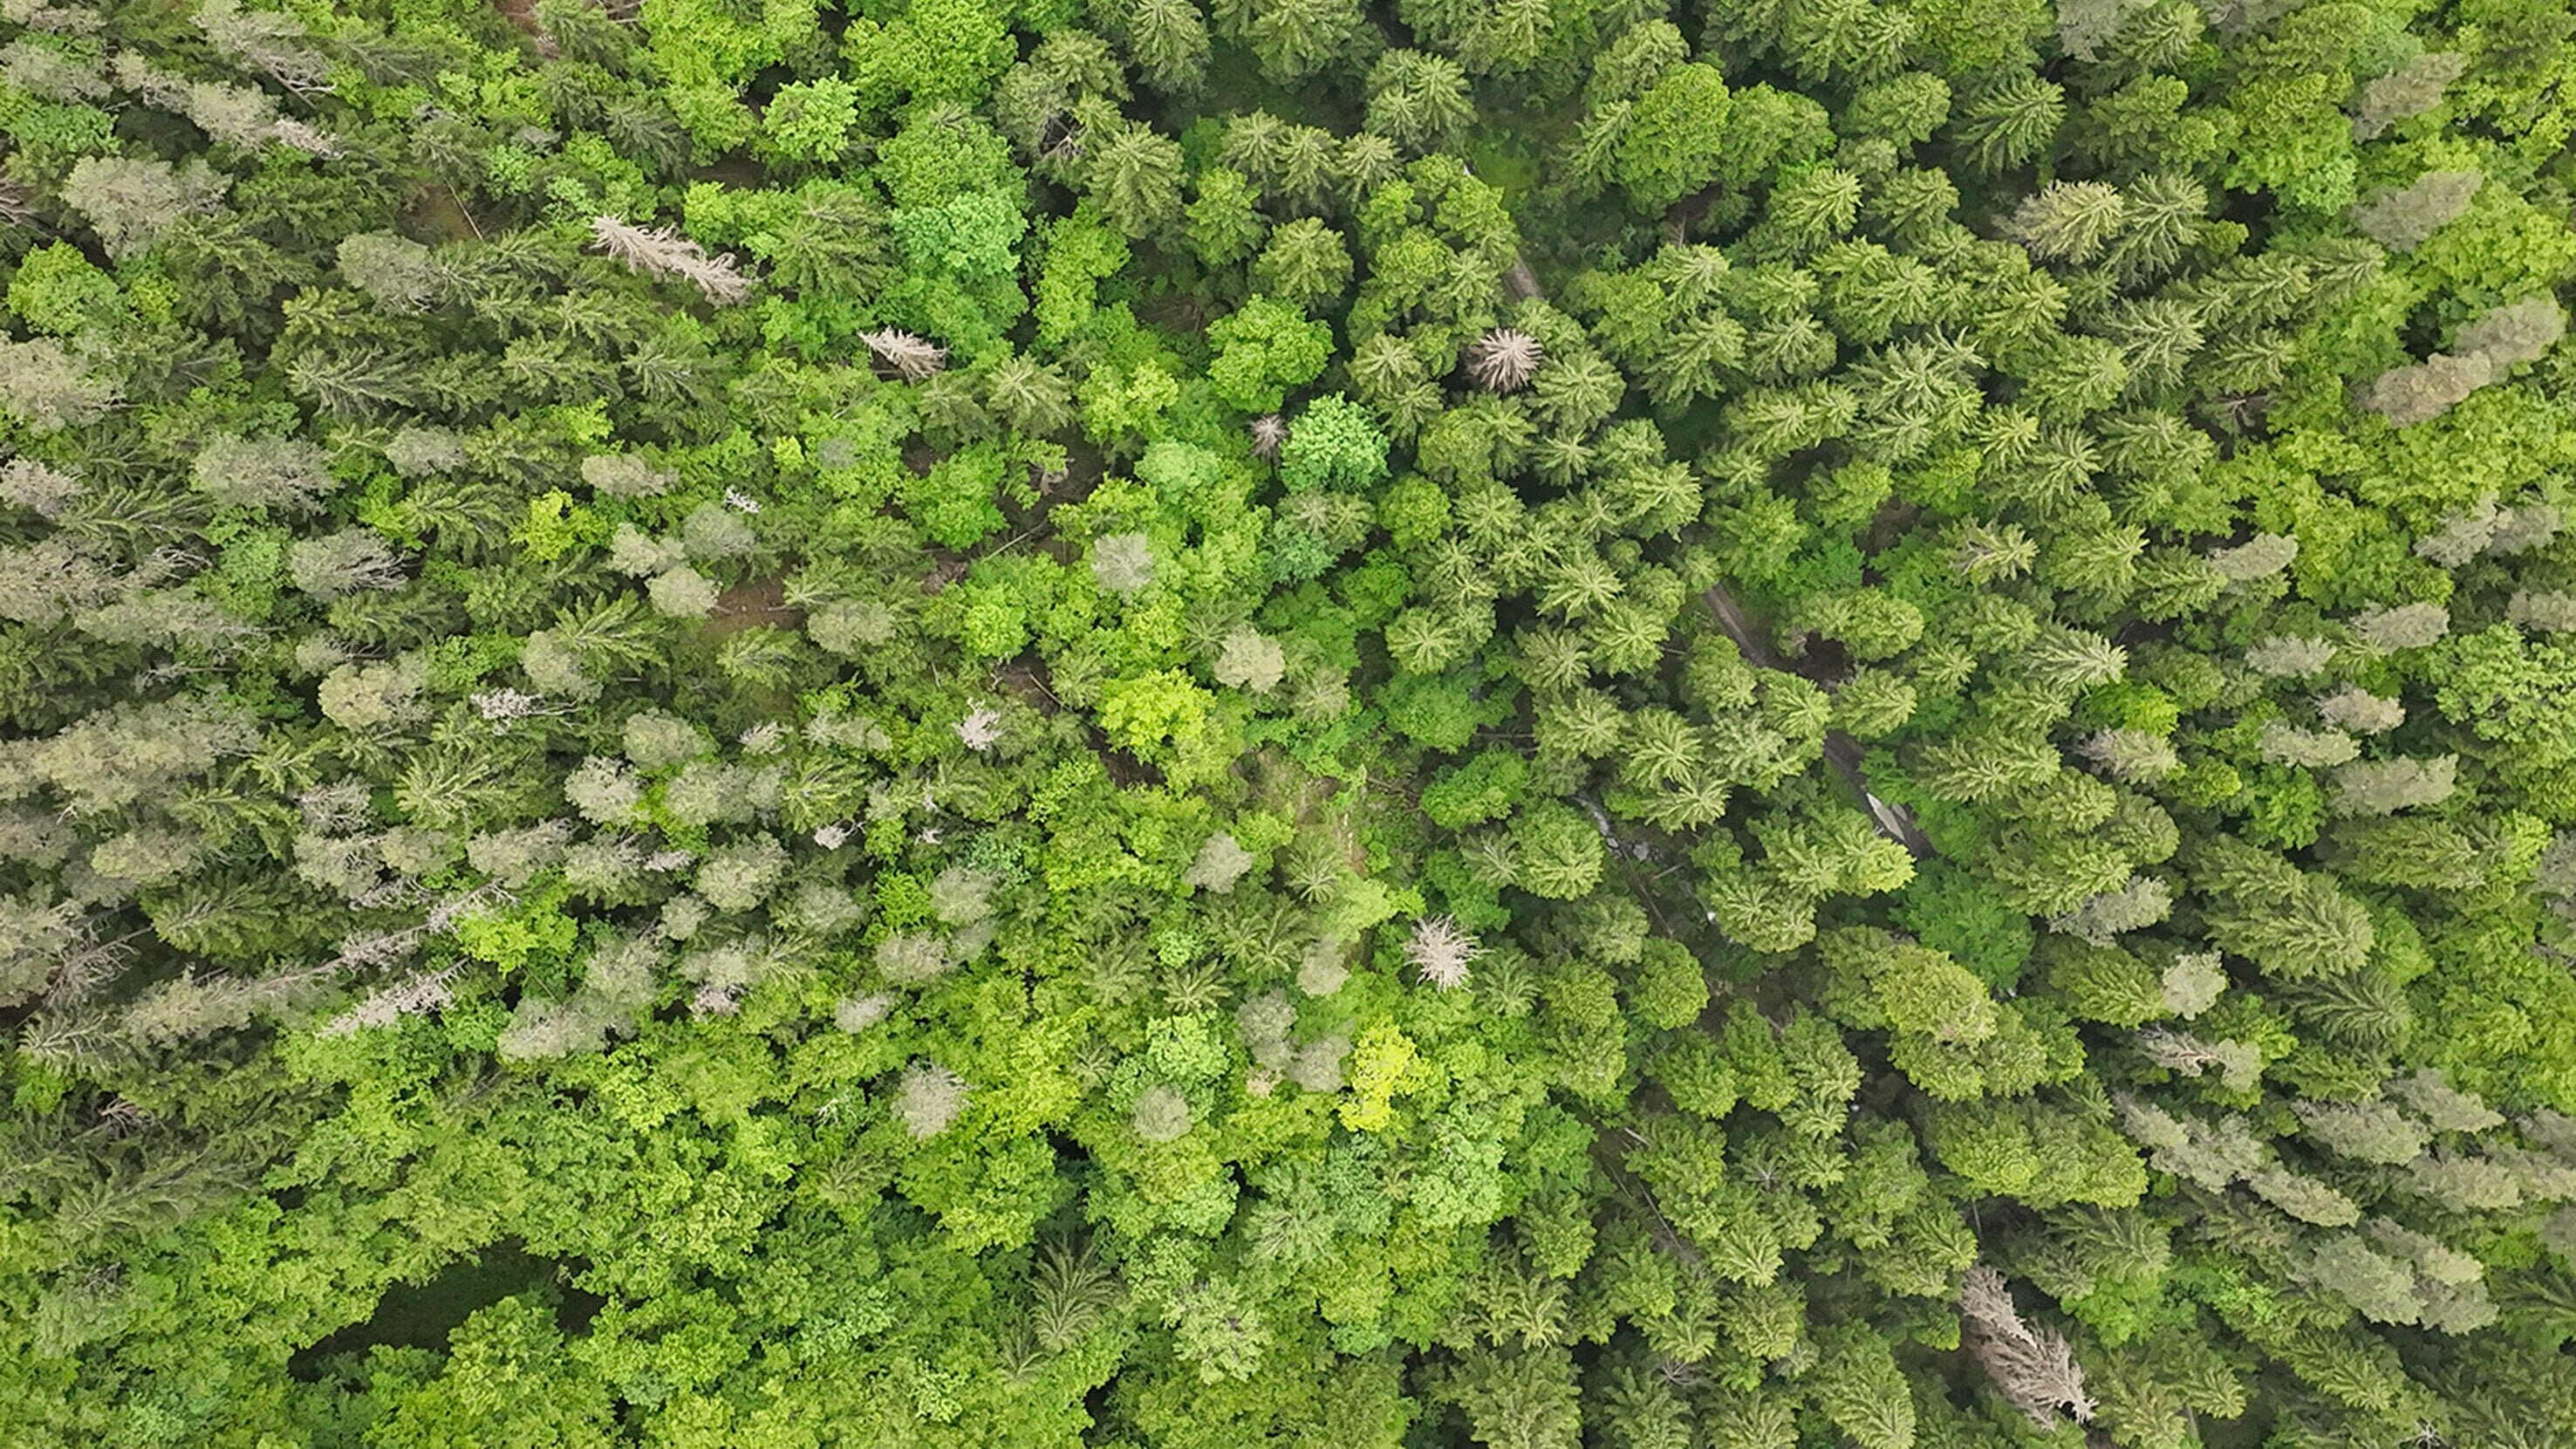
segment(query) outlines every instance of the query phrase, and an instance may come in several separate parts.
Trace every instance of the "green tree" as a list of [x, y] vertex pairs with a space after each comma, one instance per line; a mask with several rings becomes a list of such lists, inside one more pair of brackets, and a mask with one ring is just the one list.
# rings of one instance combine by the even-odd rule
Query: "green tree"
[[1717, 176], [1729, 96], [1721, 74], [1711, 66], [1691, 62], [1673, 68], [1638, 95], [1628, 128], [1618, 143], [1615, 176], [1637, 206], [1650, 209], [1661, 208], [1706, 185]]
[[1396, 48], [1380, 56], [1367, 75], [1366, 126], [1371, 133], [1385, 136], [1410, 152], [1452, 149], [1461, 135], [1474, 124], [1476, 116], [1465, 73], [1456, 62], [1444, 56]]
[[1278, 412], [1289, 390], [1310, 382], [1322, 372], [1331, 354], [1331, 330], [1321, 322], [1310, 321], [1295, 307], [1258, 296], [1210, 327], [1209, 336], [1217, 351], [1208, 372], [1222, 399], [1230, 406], [1247, 413]]

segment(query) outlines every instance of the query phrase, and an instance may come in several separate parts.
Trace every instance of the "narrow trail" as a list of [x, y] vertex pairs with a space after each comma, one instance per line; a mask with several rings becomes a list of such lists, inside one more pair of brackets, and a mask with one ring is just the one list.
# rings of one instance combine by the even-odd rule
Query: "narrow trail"
[[[1899, 842], [1918, 860], [1936, 854], [1932, 844], [1906, 811], [1881, 799], [1870, 787], [1862, 767], [1863, 752], [1858, 741], [1841, 731], [1828, 731], [1823, 742], [1826, 759], [1863, 801], [1881, 833]], [[1722, 581], [1707, 589], [1704, 598], [1719, 623], [1749, 662], [1768, 670], [1788, 672], [1787, 667], [1756, 629], [1740, 604]], [[1536, 275], [1524, 257], [1517, 256], [1503, 280], [1507, 290], [1517, 301], [1541, 298], [1544, 294]]]
[[[1823, 742], [1826, 759], [1864, 801], [1880, 831], [1901, 844], [1918, 860], [1936, 853], [1931, 843], [1906, 811], [1881, 799], [1871, 789], [1862, 768], [1863, 751], [1858, 741], [1842, 731], [1828, 731]], [[1703, 596], [1712, 613], [1748, 661], [1763, 669], [1787, 672], [1787, 667], [1752, 624], [1748, 616], [1723, 582], [1712, 585]]]

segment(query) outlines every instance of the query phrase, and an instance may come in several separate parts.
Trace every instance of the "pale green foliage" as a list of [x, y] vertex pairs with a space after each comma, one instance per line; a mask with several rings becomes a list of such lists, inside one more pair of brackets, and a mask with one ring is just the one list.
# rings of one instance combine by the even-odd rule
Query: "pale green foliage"
[[1220, 894], [1230, 891], [1255, 863], [1251, 854], [1243, 849], [1231, 832], [1217, 832], [1207, 838], [1183, 878], [1186, 884]]
[[2413, 1161], [2426, 1145], [2428, 1134], [2390, 1103], [2372, 1101], [2368, 1103], [2299, 1103], [2297, 1108], [2305, 1133], [2339, 1155], [2386, 1165], [2402, 1165]]
[[2398, 701], [2373, 695], [2355, 685], [2346, 685], [2314, 701], [2319, 714], [2330, 723], [2342, 729], [2361, 734], [2383, 734], [2404, 721], [2406, 710]]
[[1133, 1126], [1139, 1137], [1154, 1143], [1167, 1143], [1177, 1140], [1191, 1130], [1192, 1116], [1188, 1101], [1178, 1090], [1168, 1085], [1158, 1085], [1148, 1089], [1138, 1097], [1132, 1116]]
[[947, 1131], [964, 1111], [971, 1091], [967, 1083], [948, 1068], [932, 1063], [918, 1063], [904, 1070], [895, 1091], [892, 1108], [896, 1121], [914, 1139], [929, 1139]]
[[306, 441], [281, 438], [248, 438], [223, 433], [207, 441], [197, 455], [192, 471], [192, 485], [216, 502], [237, 507], [262, 510], [309, 511], [339, 486], [328, 470], [328, 459], [320, 448]]
[[1249, 628], [1240, 627], [1226, 635], [1212, 670], [1219, 683], [1257, 695], [1267, 694], [1277, 688], [1286, 671], [1285, 653], [1279, 642]]
[[2336, 794], [2333, 807], [2338, 814], [2383, 815], [2414, 807], [2436, 804], [2450, 797], [2455, 786], [2457, 757], [2444, 756], [2430, 759], [2403, 758], [2390, 760], [2356, 761], [2340, 766], [2334, 773]]
[[2196, 1017], [2216, 1003], [2227, 987], [2228, 979], [2216, 953], [2192, 953], [2178, 956], [2161, 976], [2161, 996], [2166, 1009], [2184, 1020]]
[[429, 249], [416, 241], [391, 233], [360, 233], [343, 239], [336, 250], [336, 262], [343, 277], [387, 310], [402, 312], [418, 311], [430, 302], [440, 276]]
[[2367, 235], [2398, 252], [2411, 251], [2465, 212], [2486, 177], [2475, 171], [2429, 171], [2405, 187], [2391, 188], [2372, 194], [2354, 207], [2353, 223]]
[[676, 565], [656, 574], [646, 585], [647, 596], [656, 613], [682, 619], [704, 618], [716, 609], [721, 588], [712, 580], [686, 565]]
[[288, 549], [287, 572], [297, 588], [318, 598], [333, 599], [361, 590], [399, 588], [404, 581], [398, 560], [382, 537], [367, 529], [347, 529], [333, 534], [299, 540]]
[[737, 912], [753, 910], [777, 887], [788, 865], [786, 850], [773, 838], [763, 835], [744, 843], [723, 847], [710, 853], [699, 865], [694, 881], [696, 892], [720, 911]]
[[326, 718], [348, 730], [374, 731], [416, 723], [424, 714], [420, 696], [426, 684], [426, 661], [417, 654], [380, 664], [339, 666], [323, 679], [318, 690], [319, 707]]
[[112, 256], [136, 255], [150, 248], [171, 225], [186, 217], [210, 213], [219, 206], [232, 184], [230, 178], [214, 170], [202, 158], [192, 158], [177, 166], [154, 158], [86, 157], [74, 165], [63, 183], [64, 202], [83, 215]]

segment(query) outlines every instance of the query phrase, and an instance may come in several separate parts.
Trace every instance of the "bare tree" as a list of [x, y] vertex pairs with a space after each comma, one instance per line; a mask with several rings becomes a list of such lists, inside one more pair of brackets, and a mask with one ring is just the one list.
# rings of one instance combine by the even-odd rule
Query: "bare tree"
[[1489, 331], [1467, 350], [1468, 373], [1478, 385], [1496, 393], [1512, 393], [1528, 385], [1545, 356], [1545, 349], [1533, 336], [1512, 328], [1496, 328]]
[[192, 16], [195, 24], [213, 48], [245, 69], [260, 71], [298, 95], [330, 93], [328, 59], [312, 44], [305, 24], [291, 15], [277, 11], [243, 9], [238, 0], [203, 0]]
[[1423, 979], [1441, 990], [1452, 990], [1466, 983], [1471, 963], [1483, 954], [1479, 943], [1459, 927], [1454, 918], [1447, 915], [1418, 919], [1404, 949], [1406, 957]]
[[959, 739], [971, 749], [981, 752], [988, 751], [1000, 742], [1002, 719], [999, 711], [979, 702], [953, 727]]
[[879, 361], [891, 369], [905, 382], [921, 382], [943, 371], [947, 362], [947, 349], [910, 332], [888, 327], [862, 334], [862, 339]]
[[351, 1036], [360, 1030], [389, 1025], [405, 1016], [421, 1015], [444, 1008], [454, 1000], [449, 984], [461, 971], [463, 966], [451, 966], [417, 975], [369, 994], [354, 1006], [323, 1025], [319, 1034], [325, 1038]]
[[2052, 1330], [2033, 1328], [2020, 1317], [2003, 1276], [1989, 1265], [1977, 1264], [1969, 1269], [1958, 1301], [1973, 1352], [2003, 1396], [2043, 1430], [2053, 1427], [2061, 1411], [2078, 1422], [2090, 1422], [2097, 1406], [2085, 1389], [2084, 1376], [2066, 1339]]
[[751, 281], [739, 272], [730, 253], [709, 257], [701, 246], [667, 227], [648, 230], [633, 226], [616, 217], [603, 214], [592, 218], [593, 245], [632, 270], [661, 278], [685, 280], [697, 286], [708, 301], [716, 305], [734, 305], [748, 299]]

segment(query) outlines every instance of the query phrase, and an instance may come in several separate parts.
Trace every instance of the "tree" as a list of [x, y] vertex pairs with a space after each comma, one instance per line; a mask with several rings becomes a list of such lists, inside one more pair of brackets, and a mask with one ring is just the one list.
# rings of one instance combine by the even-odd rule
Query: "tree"
[[2424, 113], [2439, 104], [2445, 91], [2467, 70], [2468, 58], [2456, 52], [2424, 51], [2414, 55], [2392, 71], [2365, 81], [2354, 98], [2352, 131], [2355, 140], [2373, 140], [2398, 121]]
[[2360, 404], [2383, 415], [2394, 425], [2405, 428], [2440, 416], [2481, 388], [2503, 379], [2513, 368], [2541, 356], [2565, 334], [2565, 314], [2553, 300], [2532, 298], [2488, 312], [2461, 330], [2455, 344], [2457, 351], [2435, 353], [2421, 363], [2392, 369], [2372, 381], [2361, 393]]
[[1813, 1399], [1834, 1424], [1864, 1449], [1902, 1449], [1913, 1442], [1916, 1420], [1912, 1397], [1884, 1339], [1866, 1328], [1852, 1327], [1823, 1336], [1823, 1350], [1811, 1391]]
[[1580, 1425], [1570, 1363], [1561, 1347], [1505, 1353], [1476, 1349], [1461, 1362], [1455, 1390], [1479, 1442], [1495, 1449], [1569, 1449], [1579, 1442]]
[[1218, 351], [1208, 373], [1226, 404], [1247, 413], [1272, 413], [1280, 409], [1289, 390], [1310, 382], [1322, 372], [1331, 354], [1332, 333], [1328, 327], [1305, 317], [1296, 307], [1257, 296], [1209, 327], [1209, 338]]
[[2038, 194], [2024, 199], [2007, 224], [2007, 232], [2040, 260], [2086, 263], [2096, 259], [2125, 221], [2125, 198], [2117, 189], [2100, 182], [2056, 182]]
[[2452, 795], [2458, 759], [2453, 755], [2429, 759], [2357, 760], [2338, 766], [2334, 776], [2337, 794], [2333, 807], [2337, 814], [2382, 815], [2421, 805], [2437, 804]]
[[1199, 170], [1192, 178], [1193, 196], [1187, 207], [1187, 233], [1198, 259], [1211, 267], [1227, 265], [1251, 255], [1263, 240], [1268, 220], [1257, 210], [1258, 192], [1242, 173], [1224, 166]]
[[1474, 124], [1476, 116], [1465, 74], [1457, 62], [1444, 56], [1405, 49], [1391, 49], [1378, 58], [1367, 77], [1366, 127], [1371, 133], [1387, 137], [1403, 149], [1416, 153], [1453, 149], [1459, 136]]
[[1278, 642], [1250, 629], [1238, 627], [1226, 637], [1212, 671], [1220, 683], [1258, 695], [1272, 692], [1284, 677], [1286, 668], [1284, 651]]
[[1191, 1114], [1187, 1098], [1173, 1086], [1159, 1084], [1146, 1090], [1137, 1100], [1132, 1117], [1134, 1127], [1139, 1137], [1152, 1143], [1171, 1143], [1186, 1135], [1191, 1127]]
[[1274, 228], [1252, 267], [1253, 284], [1263, 293], [1307, 310], [1339, 300], [1349, 286], [1353, 266], [1340, 234], [1314, 218], [1306, 216]]
[[963, 1112], [970, 1093], [968, 1085], [954, 1072], [934, 1063], [916, 1063], [904, 1070], [893, 1100], [894, 1115], [905, 1131], [916, 1140], [934, 1138], [947, 1130]]
[[214, 214], [230, 189], [231, 179], [212, 170], [201, 158], [192, 158], [178, 166], [153, 158], [85, 157], [75, 164], [63, 182], [63, 202], [84, 215], [111, 256], [136, 256], [149, 249], [181, 218]]
[[2353, 222], [2364, 234], [2398, 252], [2411, 251], [2465, 212], [2486, 178], [2477, 171], [2429, 171], [2405, 187], [2384, 189], [2365, 198], [2353, 208]]
[[1205, 16], [1191, 0], [1136, 0], [1119, 22], [1123, 44], [1149, 84], [1175, 95], [1193, 95], [1202, 88], [1210, 50]]
[[1162, 234], [1181, 214], [1181, 183], [1184, 170], [1179, 145], [1147, 125], [1124, 121], [1112, 126], [1087, 126], [1080, 174], [1087, 193], [1105, 223], [1121, 234], [1136, 240]]
[[749, 298], [750, 281], [738, 271], [730, 254], [709, 257], [702, 247], [668, 227], [649, 230], [636, 227], [608, 214], [591, 218], [593, 244], [632, 271], [690, 282], [710, 302], [719, 305], [737, 304]]
[[923, 382], [944, 370], [947, 362], [947, 349], [911, 333], [892, 328], [883, 328], [862, 335], [861, 339], [878, 360], [906, 382]]
[[299, 540], [288, 548], [287, 572], [297, 588], [320, 599], [335, 599], [359, 590], [400, 588], [404, 580], [399, 563], [382, 537], [367, 529], [348, 529], [329, 535]]
[[1711, 65], [1688, 63], [1673, 67], [1639, 94], [1625, 134], [1618, 141], [1615, 176], [1637, 206], [1658, 209], [1707, 184], [1717, 175], [1729, 95], [1721, 74]]
[[38, 435], [98, 421], [119, 399], [120, 389], [53, 338], [39, 337], [26, 342], [0, 341], [0, 411]]
[[2000, 79], [1967, 98], [1958, 110], [1953, 125], [1974, 167], [1989, 175], [2016, 167], [2038, 158], [2053, 144], [2066, 115], [2065, 97], [2059, 87], [2031, 75], [2012, 75]]
[[1516, 885], [1548, 900], [1574, 900], [1588, 893], [1600, 879], [1606, 859], [1605, 845], [1591, 821], [1572, 807], [1553, 801], [1517, 812], [1510, 827]]
[[1279, 459], [1282, 482], [1293, 492], [1330, 488], [1349, 491], [1365, 490], [1387, 475], [1387, 442], [1363, 409], [1338, 393], [1316, 399], [1293, 423]]
[[2377, 933], [2365, 908], [2321, 877], [2267, 868], [2259, 878], [2232, 892], [2206, 913], [2211, 939], [2225, 951], [2250, 959], [2267, 974], [2294, 981], [2361, 967]]
[[1468, 369], [1479, 385], [1498, 393], [1516, 392], [1527, 386], [1545, 357], [1544, 346], [1527, 334], [1511, 328], [1496, 328], [1488, 332], [1468, 350]]
[[1998, 1390], [2042, 1431], [2054, 1427], [2060, 1412], [2080, 1423], [2090, 1423], [2098, 1407], [2065, 1337], [2052, 1331], [2032, 1328], [2020, 1316], [2001, 1273], [1980, 1263], [1969, 1270], [1959, 1300], [1963, 1324], [1968, 1328], [1977, 1358]]
[[296, 439], [278, 438], [248, 439], [221, 433], [207, 442], [192, 466], [193, 487], [218, 503], [250, 509], [307, 512], [318, 509], [322, 497], [336, 490], [339, 482], [328, 473], [328, 456], [315, 444]]
[[1354, 0], [1261, 0], [1239, 6], [1229, 4], [1225, 9], [1246, 14], [1248, 18], [1227, 23], [1225, 12], [1220, 12], [1220, 24], [1246, 42], [1259, 62], [1263, 77], [1278, 85], [1295, 85], [1360, 45], [1367, 25]]
[[1403, 948], [1408, 962], [1413, 966], [1422, 981], [1446, 992], [1467, 984], [1471, 965], [1482, 952], [1474, 938], [1461, 931], [1453, 918], [1445, 916], [1418, 919]]
[[402, 312], [418, 312], [432, 300], [439, 273], [429, 247], [389, 232], [355, 234], [340, 240], [335, 258], [343, 276], [387, 309]]

